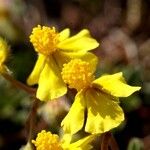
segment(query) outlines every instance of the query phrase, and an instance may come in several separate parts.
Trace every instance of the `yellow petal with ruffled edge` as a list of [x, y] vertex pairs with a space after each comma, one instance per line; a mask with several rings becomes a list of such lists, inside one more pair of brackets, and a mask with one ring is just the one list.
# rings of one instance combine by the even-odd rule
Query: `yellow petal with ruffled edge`
[[92, 69], [93, 67], [93, 73], [95, 72], [98, 61], [98, 57], [92, 53], [88, 52], [83, 54], [84, 53], [78, 53], [80, 52], [74, 53], [68, 53], [60, 52], [56, 52], [54, 55], [56, 61], [60, 68], [60, 70], [63, 66], [63, 64], [68, 63], [70, 60], [75, 59], [80, 59], [84, 61], [89, 62], [89, 63], [91, 67]]
[[84, 115], [85, 105], [83, 91], [79, 91], [81, 92], [78, 92], [75, 98], [75, 100], [70, 109], [70, 110], [66, 116], [61, 123], [61, 127], [62, 126], [65, 133], [68, 133], [73, 134], [77, 132], [83, 127], [84, 121]]
[[93, 82], [93, 86], [94, 85], [100, 88], [100, 89], [105, 91], [113, 96], [120, 97], [125, 97], [129, 96], [133, 93], [141, 89], [141, 87], [135, 86], [131, 86], [127, 84], [126, 83], [124, 77], [123, 79], [123, 75], [122, 72], [117, 73], [112, 75], [105, 75], [97, 79]]
[[60, 42], [66, 39], [70, 36], [70, 30], [71, 29], [67, 28], [65, 29], [59, 33], [59, 40]]
[[86, 96], [87, 108], [87, 119], [85, 127], [85, 131], [89, 133], [95, 134], [98, 133], [103, 133], [108, 131], [120, 125], [120, 124], [124, 119], [124, 114], [122, 108], [114, 101], [107, 95], [103, 93], [101, 93], [101, 91], [97, 89], [90, 89], [86, 92]]
[[47, 59], [45, 64], [44, 68], [41, 73], [40, 76], [38, 84], [37, 95], [36, 93], [37, 98], [38, 98], [43, 101], [51, 100], [56, 98], [60, 98], [59, 97], [64, 95], [65, 93], [66, 95], [67, 89], [67, 88], [61, 77], [59, 69], [55, 62], [55, 61], [52, 56], [49, 56], [49, 59]]
[[91, 37], [89, 31], [86, 29], [84, 29], [77, 34], [69, 38], [66, 38], [68, 39], [61, 41], [63, 42], [58, 43], [57, 48], [58, 48], [62, 51], [69, 52], [75, 52], [80, 51], [85, 52], [89, 50], [91, 50], [99, 46], [99, 44], [95, 39]]
[[40, 75], [43, 69], [45, 64], [46, 58], [44, 55], [39, 54], [38, 58], [35, 65], [33, 70], [29, 76], [27, 80], [27, 84], [29, 85], [33, 85], [38, 83]]
[[91, 150], [93, 148], [91, 144], [91, 143], [94, 139], [95, 138], [97, 137], [94, 135], [90, 135], [88, 136], [87, 136], [77, 141], [70, 144], [67, 150]]

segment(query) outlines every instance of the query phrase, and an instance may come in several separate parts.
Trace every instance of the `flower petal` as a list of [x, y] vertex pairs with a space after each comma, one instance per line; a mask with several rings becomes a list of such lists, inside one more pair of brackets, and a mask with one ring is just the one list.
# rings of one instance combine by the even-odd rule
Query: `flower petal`
[[129, 96], [136, 91], [137, 91], [141, 89], [141, 87], [135, 86], [131, 86], [127, 84], [126, 83], [124, 78], [123, 77], [122, 72], [117, 73], [112, 75], [105, 75], [97, 79], [93, 82], [93, 86], [94, 85], [107, 92], [113, 96], [120, 97], [125, 97]]
[[57, 98], [59, 98], [59, 97], [64, 95], [65, 93], [66, 95], [67, 89], [67, 88], [61, 77], [61, 75], [59, 69], [54, 60], [52, 56], [49, 56], [49, 59], [46, 60], [46, 64], [45, 64], [44, 68], [41, 73], [40, 76], [38, 84], [37, 95], [36, 94], [37, 98], [38, 98], [43, 101], [50, 100]]
[[57, 45], [57, 47], [63, 51], [68, 52], [75, 52], [80, 51], [85, 52], [89, 50], [93, 49], [99, 46], [99, 44], [95, 39], [91, 37], [89, 31], [86, 29], [84, 29], [77, 34], [71, 37], [66, 39], [67, 40], [64, 40]]
[[66, 39], [70, 36], [70, 30], [71, 29], [67, 28], [65, 29], [59, 33], [59, 40], [60, 42]]
[[88, 150], [92, 149], [92, 145], [89, 144], [95, 139], [93, 138], [97, 138], [96, 137], [95, 135], [90, 135], [88, 136], [87, 136], [71, 144], [70, 144], [68, 149], [71, 150]]
[[70, 58], [65, 56], [65, 54], [59, 51], [55, 51], [57, 52], [53, 53], [53, 56], [56, 62], [59, 67], [60, 70], [62, 70], [63, 64], [64, 64], [70, 61], [71, 59]]
[[98, 62], [98, 57], [92, 53], [88, 52], [85, 54], [80, 56], [79, 59], [80, 59], [89, 63], [91, 68], [92, 68], [92, 71], [94, 71], [90, 73], [94, 73], [96, 70]]
[[84, 121], [84, 112], [85, 108], [84, 93], [85, 92], [81, 91], [79, 92], [78, 92], [75, 98], [75, 100], [70, 109], [70, 110], [66, 116], [63, 120], [61, 124], [61, 126], [62, 126], [65, 133], [68, 133], [73, 134], [77, 132], [83, 127]]
[[9, 56], [10, 54], [10, 48], [6, 41], [0, 36], [0, 66], [3, 65]]
[[67, 63], [72, 59], [80, 59], [84, 61], [89, 62], [89, 63], [91, 67], [92, 69], [93, 67], [93, 73], [95, 72], [98, 61], [98, 60], [97, 56], [92, 53], [89, 52], [85, 53], [70, 53], [72, 52], [68, 53], [62, 52], [58, 52], [54, 54], [55, 58], [57, 58], [57, 63], [60, 67], [61, 69], [63, 66], [63, 64]]
[[85, 131], [93, 134], [98, 133], [103, 133], [108, 131], [118, 126], [124, 119], [124, 114], [122, 108], [114, 101], [107, 95], [103, 93], [101, 93], [101, 91], [97, 89], [91, 89], [86, 92], [87, 109], [88, 113], [87, 116], [87, 121], [85, 127]]
[[27, 84], [30, 85], [32, 85], [37, 84], [40, 76], [40, 74], [44, 67], [46, 58], [44, 55], [39, 54], [38, 58], [35, 65], [33, 70], [29, 76], [27, 80]]
[[64, 133], [61, 139], [61, 143], [63, 146], [63, 147], [67, 148], [69, 144], [70, 144], [72, 139], [72, 135], [68, 133]]

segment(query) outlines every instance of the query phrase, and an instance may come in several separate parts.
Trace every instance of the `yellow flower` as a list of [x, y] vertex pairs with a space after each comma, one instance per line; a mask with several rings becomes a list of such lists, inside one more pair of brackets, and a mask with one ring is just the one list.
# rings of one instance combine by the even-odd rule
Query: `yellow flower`
[[69, 61], [74, 58], [89, 59], [91, 59], [91, 61], [95, 61], [95, 63], [97, 63], [97, 59], [95, 55], [88, 52], [87, 51], [91, 50], [99, 46], [99, 44], [96, 40], [91, 37], [89, 31], [85, 29], [84, 29], [77, 34], [69, 38], [70, 34], [70, 30], [68, 29], [63, 30], [62, 32], [58, 33], [54, 27], [52, 28], [38, 25], [37, 27], [33, 28], [32, 34], [30, 36], [30, 40], [34, 47], [36, 52], [38, 52], [38, 58], [34, 68], [27, 81], [28, 84], [31, 85], [38, 84], [37, 94], [35, 95], [41, 100], [45, 100], [43, 101], [50, 100], [56, 98], [57, 98], [63, 95], [67, 92], [67, 88], [61, 77], [60, 73], [64, 63], [68, 62]]
[[38, 134], [36, 140], [32, 140], [32, 143], [35, 145], [36, 149], [37, 150], [89, 150], [93, 147], [89, 144], [94, 138], [94, 135], [91, 135], [83, 138], [75, 142], [71, 143], [70, 144], [71, 140], [71, 136], [67, 134], [63, 136], [61, 140], [60, 140], [58, 135], [54, 134], [50, 133], [52, 132], [47, 132], [44, 130], [43, 130], [39, 133]]
[[9, 47], [7, 43], [4, 39], [0, 37], [0, 73], [6, 73], [8, 70], [5, 64], [6, 59], [7, 60], [9, 53]]
[[[87, 62], [77, 59], [73, 59], [68, 64], [64, 64], [64, 68], [62, 70], [62, 77], [65, 83], [68, 84], [70, 88], [75, 88], [78, 92], [76, 96], [75, 95], [75, 100], [71, 107], [69, 112], [62, 122], [61, 124], [65, 133], [69, 133], [73, 134], [79, 131], [85, 125], [85, 131], [92, 134], [99, 133], [103, 133], [112, 129], [118, 126], [124, 119], [124, 115], [123, 111], [119, 105], [118, 97], [126, 97], [130, 95], [136, 91], [140, 90], [140, 87], [132, 86], [128, 85], [125, 81], [121, 72], [111, 75], [105, 75], [95, 80], [93, 74], [95, 70], [93, 70], [91, 62], [85, 61]], [[87, 117], [85, 121], [85, 111]]]

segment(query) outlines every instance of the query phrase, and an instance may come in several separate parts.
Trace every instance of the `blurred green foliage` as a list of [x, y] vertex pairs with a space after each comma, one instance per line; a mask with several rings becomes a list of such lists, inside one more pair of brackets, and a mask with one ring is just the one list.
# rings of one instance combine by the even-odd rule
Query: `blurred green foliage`
[[23, 91], [19, 89], [13, 88], [11, 84], [10, 86], [10, 83], [1, 77], [0, 78], [0, 111], [0, 118], [3, 119], [9, 119], [13, 121], [14, 122], [24, 124], [27, 118], [29, 109], [31, 104], [30, 100], [29, 95], [28, 95]]
[[138, 138], [132, 138], [129, 143], [127, 150], [143, 150], [144, 148], [143, 142]]

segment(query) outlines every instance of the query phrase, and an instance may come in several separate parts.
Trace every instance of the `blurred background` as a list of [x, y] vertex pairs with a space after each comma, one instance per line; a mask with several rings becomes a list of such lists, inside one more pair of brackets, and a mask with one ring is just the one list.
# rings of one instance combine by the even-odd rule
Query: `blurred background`
[[[121, 150], [138, 150], [142, 149], [146, 150], [150, 150], [150, 68], [150, 0], [0, 0], [0, 35], [6, 39], [11, 47], [11, 55], [7, 63], [9, 68], [12, 72], [14, 78], [26, 84], [26, 80], [32, 69], [35, 63], [37, 56], [29, 40], [29, 35], [31, 34], [32, 28], [38, 25], [55, 26], [60, 31], [69, 26], [72, 35], [85, 28], [89, 29], [92, 36], [100, 42], [100, 46], [93, 52], [98, 56], [100, 60], [96, 74], [97, 77], [105, 73], [114, 73], [122, 71], [127, 81], [130, 85], [136, 85], [142, 87], [141, 91], [136, 93], [129, 97], [121, 100], [121, 105], [124, 110], [126, 119], [119, 127], [112, 131], [117, 142]], [[7, 81], [4, 78], [0, 77], [0, 150], [18, 150], [21, 146], [26, 144], [28, 135], [28, 131], [27, 127], [31, 106], [33, 102], [29, 95], [23, 91], [15, 88]], [[59, 133], [59, 124], [69, 108], [68, 101], [63, 97], [61, 101], [56, 101], [40, 104], [38, 111], [38, 122], [36, 126], [36, 130], [47, 128], [56, 133]]]

